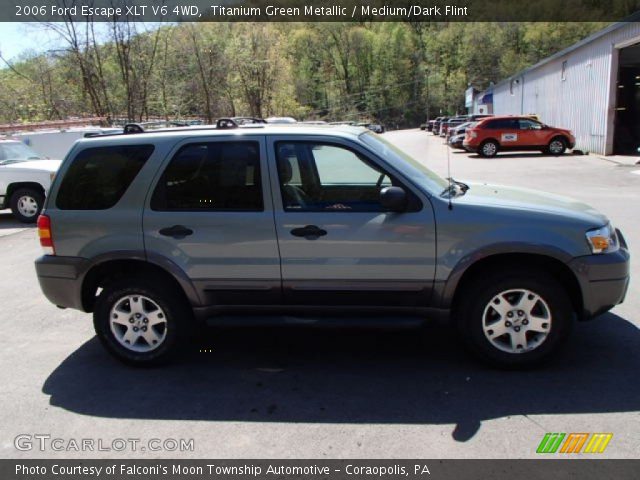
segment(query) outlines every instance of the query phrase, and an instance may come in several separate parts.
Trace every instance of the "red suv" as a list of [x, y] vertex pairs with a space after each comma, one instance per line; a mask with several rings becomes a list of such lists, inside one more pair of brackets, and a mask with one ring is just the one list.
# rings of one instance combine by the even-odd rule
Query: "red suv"
[[493, 157], [500, 151], [529, 150], [539, 150], [545, 153], [555, 155], [562, 155], [567, 148], [572, 149], [575, 145], [575, 138], [570, 130], [552, 127], [541, 123], [531, 117], [523, 116], [497, 116], [481, 120], [472, 128], [466, 131], [466, 135], [463, 144], [464, 148], [472, 152], [476, 152], [484, 157]]

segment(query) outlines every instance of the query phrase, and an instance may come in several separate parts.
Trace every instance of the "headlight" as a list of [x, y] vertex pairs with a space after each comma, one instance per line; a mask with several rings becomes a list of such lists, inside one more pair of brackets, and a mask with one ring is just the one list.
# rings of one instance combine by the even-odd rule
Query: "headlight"
[[593, 254], [610, 253], [619, 250], [619, 243], [615, 229], [610, 225], [610, 223], [603, 227], [587, 231], [586, 234], [586, 238], [591, 248]]

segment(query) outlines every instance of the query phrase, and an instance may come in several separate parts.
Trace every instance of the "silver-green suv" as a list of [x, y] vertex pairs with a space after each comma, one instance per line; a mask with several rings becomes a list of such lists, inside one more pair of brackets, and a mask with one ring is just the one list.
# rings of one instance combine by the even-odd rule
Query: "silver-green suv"
[[574, 318], [586, 319], [604, 312], [623, 301], [629, 280], [629, 253], [622, 235], [599, 212], [574, 200], [533, 191], [444, 180], [376, 134], [362, 128], [310, 126], [249, 126], [227, 129], [187, 128], [97, 137], [78, 141], [62, 164], [38, 223], [41, 242], [47, 253], [35, 262], [41, 288], [53, 304], [93, 313], [95, 329], [104, 346], [120, 359], [133, 364], [158, 363], [174, 354], [199, 324], [240, 324], [266, 318], [281, 322], [341, 320], [347, 324], [364, 320], [398, 322], [407, 318], [450, 317], [469, 346], [491, 362], [512, 367], [533, 364], [560, 348]]

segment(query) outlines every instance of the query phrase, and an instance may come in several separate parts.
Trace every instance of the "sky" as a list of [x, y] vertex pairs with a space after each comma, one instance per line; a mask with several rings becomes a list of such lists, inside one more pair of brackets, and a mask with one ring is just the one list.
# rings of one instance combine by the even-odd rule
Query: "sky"
[[52, 35], [41, 25], [37, 23], [16, 23], [4, 22], [0, 24], [0, 52], [5, 59], [10, 60], [15, 60], [20, 55], [29, 51], [41, 53], [50, 49], [55, 49], [59, 44], [54, 40]]
[[[7, 61], [16, 61], [20, 55], [30, 53], [42, 53], [51, 50], [61, 49], [65, 46], [57, 35], [47, 30], [42, 24], [35, 22], [25, 22], [21, 23], [15, 22], [0, 22], [0, 53]], [[161, 25], [168, 25], [155, 22], [138, 23], [138, 31], [158, 29]], [[99, 35], [106, 28], [107, 24], [102, 23], [100, 29], [96, 29]], [[0, 69], [6, 66], [0, 62]]]

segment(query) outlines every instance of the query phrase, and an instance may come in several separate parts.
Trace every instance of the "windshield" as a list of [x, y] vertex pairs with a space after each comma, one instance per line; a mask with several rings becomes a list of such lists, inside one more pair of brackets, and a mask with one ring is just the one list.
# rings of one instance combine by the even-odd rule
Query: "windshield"
[[21, 142], [15, 141], [17, 142], [8, 142], [0, 143], [0, 165], [5, 164], [18, 162], [32, 160], [39, 160], [44, 158], [29, 147]]
[[433, 193], [439, 192], [448, 185], [447, 181], [415, 159], [388, 141], [384, 137], [371, 133], [367, 132], [360, 135], [360, 139], [376, 153], [390, 162], [391, 164], [418, 184], [424, 186]]

